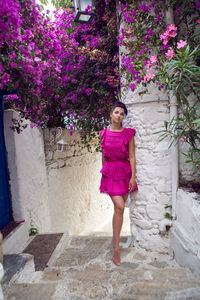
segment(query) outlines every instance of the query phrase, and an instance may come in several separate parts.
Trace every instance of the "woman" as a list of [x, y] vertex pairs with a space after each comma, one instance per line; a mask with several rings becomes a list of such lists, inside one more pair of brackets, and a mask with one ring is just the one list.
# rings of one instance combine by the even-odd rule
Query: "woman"
[[127, 112], [126, 106], [121, 102], [117, 102], [113, 107], [110, 114], [111, 122], [110, 128], [102, 130], [100, 133], [102, 152], [102, 167], [101, 171], [102, 175], [100, 187], [100, 192], [108, 194], [111, 198], [114, 204], [113, 227], [113, 234], [112, 245], [113, 249], [112, 256], [112, 260], [116, 265], [120, 265], [120, 256], [119, 243], [120, 233], [123, 221], [123, 216], [125, 204], [128, 197], [128, 193], [138, 190], [137, 184], [135, 180], [135, 148], [134, 141], [135, 129], [127, 128], [122, 128], [122, 122]]

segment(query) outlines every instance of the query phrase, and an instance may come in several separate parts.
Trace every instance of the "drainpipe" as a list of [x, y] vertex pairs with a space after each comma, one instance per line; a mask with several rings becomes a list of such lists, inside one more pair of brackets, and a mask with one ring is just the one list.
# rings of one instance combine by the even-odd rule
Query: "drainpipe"
[[[176, 218], [176, 206], [177, 194], [179, 179], [179, 174], [178, 155], [178, 142], [176, 145], [171, 147], [171, 176], [172, 186], [171, 184], [172, 190], [172, 215], [175, 220]], [[170, 120], [171, 122], [172, 118], [177, 118], [178, 114], [178, 105], [176, 96], [175, 95], [174, 96], [172, 91], [170, 91], [169, 94], [169, 99], [170, 105], [169, 103], [170, 111]], [[173, 10], [170, 6], [166, 12], [166, 18], [167, 24], [174, 24], [174, 21]]]

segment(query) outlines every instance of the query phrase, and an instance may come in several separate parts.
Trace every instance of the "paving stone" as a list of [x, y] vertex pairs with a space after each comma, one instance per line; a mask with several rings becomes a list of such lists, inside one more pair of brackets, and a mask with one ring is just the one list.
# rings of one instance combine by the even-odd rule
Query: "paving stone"
[[[51, 266], [40, 273], [38, 278], [33, 276], [35, 281], [31, 284], [18, 284], [4, 285], [5, 294], [8, 300], [26, 300], [88, 300], [92, 299], [117, 300], [200, 300], [200, 277], [192, 272], [188, 269], [179, 267], [178, 265], [171, 257], [154, 252], [150, 252], [135, 247], [121, 248], [121, 265], [117, 267], [111, 260], [112, 252], [111, 241], [111, 237], [90, 237], [71, 237], [69, 241], [68, 247], [61, 247], [58, 257]], [[122, 238], [125, 242], [126, 237]]]
[[53, 299], [51, 298], [54, 294], [55, 290], [55, 284], [50, 283], [52, 284], [15, 284], [6, 288], [5, 285], [3, 289], [5, 300], [44, 300]]
[[101, 253], [99, 250], [94, 251], [93, 249], [83, 249], [73, 248], [69, 248], [63, 252], [54, 264], [54, 266], [67, 267], [78, 266], [82, 266], [94, 259], [98, 257]]
[[165, 262], [159, 261], [155, 261], [148, 264], [151, 265], [157, 268], [163, 268], [168, 266], [169, 265]]
[[88, 247], [93, 248], [99, 249], [98, 248], [103, 246], [108, 240], [108, 237], [91, 237], [93, 238], [86, 236], [88, 237], [84, 237], [84, 236], [82, 237], [72, 237], [70, 244], [71, 247], [80, 248], [86, 248], [84, 247], [90, 248]]
[[28, 261], [33, 258], [32, 255], [14, 254], [10, 255], [4, 255], [3, 267], [4, 269], [4, 276], [2, 282], [6, 284], [9, 283], [9, 282], [15, 274], [16, 274], [21, 270], [22, 270], [26, 263]]
[[102, 282], [96, 281], [82, 282], [76, 281], [72, 281], [68, 286], [68, 292], [76, 296], [84, 296], [86, 300], [87, 299], [105, 299], [109, 293], [108, 294], [108, 289], [106, 285], [107, 284], [102, 284]]
[[46, 270], [48, 271], [44, 271], [41, 279], [44, 280], [50, 281], [54, 281], [61, 280], [63, 277], [63, 275], [60, 270]]
[[134, 259], [139, 260], [145, 260], [147, 257], [143, 255], [138, 252], [133, 256]]
[[113, 272], [113, 270], [107, 270], [103, 269], [101, 265], [97, 264], [94, 264], [87, 267], [83, 270], [78, 270], [74, 279], [82, 281], [82, 282], [91, 280], [108, 281], [110, 277]]

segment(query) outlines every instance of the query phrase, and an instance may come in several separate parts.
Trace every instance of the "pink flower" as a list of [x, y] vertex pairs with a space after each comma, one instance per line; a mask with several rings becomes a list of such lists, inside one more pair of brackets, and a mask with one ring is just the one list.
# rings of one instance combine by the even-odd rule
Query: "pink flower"
[[144, 77], [144, 81], [145, 83], [151, 79], [152, 79], [156, 76], [152, 73], [152, 68], [150, 68], [149, 70], [148, 68], [146, 75]]
[[162, 40], [164, 45], [166, 45], [168, 42], [168, 37], [169, 37], [167, 33], [167, 32], [164, 33], [160, 35], [160, 40]]
[[167, 32], [174, 31], [178, 30], [177, 29], [177, 26], [176, 28], [174, 24], [168, 24], [167, 27]]
[[171, 47], [170, 48], [167, 52], [166, 54], [165, 52], [165, 55], [169, 60], [173, 58], [174, 54], [174, 52]]
[[172, 24], [168, 24], [167, 27], [166, 32], [164, 32], [164, 33], [160, 35], [160, 40], [162, 40], [164, 45], [167, 45], [169, 37], [174, 37], [178, 34], [176, 32], [177, 28], [178, 27], [176, 27]]
[[154, 55], [150, 57], [150, 60], [152, 64], [156, 63], [157, 61], [157, 55]]
[[184, 142], [186, 140], [184, 138], [180, 138], [179, 140], [180, 142]]
[[180, 40], [177, 44], [177, 48], [180, 49], [180, 48], [184, 48], [187, 43], [186, 41]]
[[198, 21], [198, 24], [200, 24], [200, 18]]

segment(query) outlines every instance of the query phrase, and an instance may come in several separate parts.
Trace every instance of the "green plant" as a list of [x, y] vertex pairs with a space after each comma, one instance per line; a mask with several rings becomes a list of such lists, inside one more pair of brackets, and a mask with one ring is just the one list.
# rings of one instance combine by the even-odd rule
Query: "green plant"
[[166, 212], [164, 215], [164, 217], [170, 220], [173, 220], [173, 216], [171, 214], [172, 205], [165, 205], [165, 209], [170, 209], [170, 212]]
[[178, 142], [185, 143], [189, 145], [189, 149], [186, 153], [182, 153], [186, 158], [185, 163], [192, 163], [194, 171], [200, 172], [200, 148], [199, 150], [200, 144], [200, 123], [197, 122], [200, 116], [200, 104], [196, 103], [191, 106], [188, 104], [184, 104], [181, 108], [181, 116], [176, 118], [172, 118], [170, 122], [164, 120], [164, 129], [153, 134], [160, 134], [159, 141], [163, 141], [164, 139], [169, 138], [169, 149], [173, 144], [177, 144]]
[[173, 217], [170, 213], [166, 212], [164, 216], [166, 218], [170, 220], [173, 220]]
[[38, 232], [39, 232], [37, 228], [33, 227], [32, 226], [29, 230], [29, 236], [32, 236], [38, 234]]

